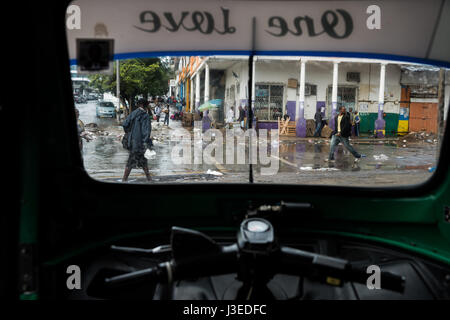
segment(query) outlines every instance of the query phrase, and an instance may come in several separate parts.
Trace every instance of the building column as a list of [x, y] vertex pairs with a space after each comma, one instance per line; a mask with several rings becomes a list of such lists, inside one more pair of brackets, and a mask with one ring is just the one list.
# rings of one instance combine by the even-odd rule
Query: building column
[[205, 64], [205, 76], [204, 101], [205, 103], [209, 101], [210, 87], [210, 75], [209, 68], [208, 64]]
[[[207, 103], [210, 99], [210, 73], [208, 64], [205, 63], [205, 77], [204, 82], [205, 80], [204, 95], [204, 103]], [[203, 133], [208, 130], [209, 130], [211, 123], [208, 116], [207, 116], [209, 112], [210, 111], [206, 110], [203, 112], [202, 127], [202, 131]]]
[[338, 81], [338, 63], [340, 62], [333, 62], [333, 74], [332, 95], [332, 108], [331, 117], [329, 120], [329, 127], [333, 130], [335, 130], [335, 118], [337, 114], [337, 101]]
[[197, 111], [197, 110], [200, 105], [200, 72], [197, 72], [196, 76], [195, 91], [195, 111]]
[[385, 70], [386, 64], [381, 64], [380, 73], [379, 95], [378, 102], [378, 117], [376, 121], [375, 122], [375, 136], [383, 138], [385, 134], [384, 129], [385, 131], [385, 121], [383, 118], [384, 100], [385, 78]]
[[299, 81], [300, 85], [299, 90], [299, 98], [297, 110], [296, 115], [296, 136], [299, 137], [306, 137], [306, 120], [304, 117], [304, 113], [305, 91], [305, 66], [306, 62], [305, 60], [301, 60], [300, 73], [300, 77]]
[[190, 83], [190, 111], [191, 113], [194, 112], [195, 107], [194, 104], [194, 82], [192, 78], [189, 79]]
[[255, 73], [256, 62], [256, 58], [255, 56], [253, 60], [252, 73], [252, 93], [250, 105], [252, 109], [253, 110], [254, 110], [255, 102], [255, 98], [256, 94], [255, 92], [256, 88]]
[[189, 82], [189, 78], [186, 78], [185, 85], [185, 90], [184, 88], [185, 94], [185, 99], [186, 107], [185, 111], [188, 112], [190, 111], [189, 98], [189, 92], [190, 94], [189, 87], [190, 83]]
[[117, 115], [119, 122], [121, 117], [120, 110], [120, 64], [119, 60], [116, 60], [116, 96], [118, 99], [118, 110]]
[[[251, 82], [252, 88], [252, 94], [250, 98], [250, 103], [247, 102], [248, 109], [246, 115], [247, 119], [247, 123], [248, 121], [248, 115], [249, 115], [248, 111], [251, 109], [253, 115], [253, 119], [252, 128], [256, 130], [256, 124], [255, 110], [256, 90], [256, 62], [257, 58], [255, 57], [253, 58], [252, 67], [252, 84]], [[248, 123], [247, 124], [247, 129], [248, 127]]]

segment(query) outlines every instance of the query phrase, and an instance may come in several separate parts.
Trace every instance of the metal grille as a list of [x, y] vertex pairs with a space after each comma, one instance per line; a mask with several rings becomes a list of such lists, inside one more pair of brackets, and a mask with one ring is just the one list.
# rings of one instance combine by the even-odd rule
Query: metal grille
[[280, 117], [282, 117], [283, 97], [284, 87], [281, 85], [255, 85], [255, 116], [260, 120], [276, 120]]
[[[348, 112], [349, 108], [353, 108], [353, 110], [356, 110], [355, 105], [356, 107], [356, 88], [354, 87], [338, 87], [337, 98], [337, 112], [341, 106], [347, 107], [346, 108]], [[331, 85], [328, 89], [328, 97], [329, 107], [327, 111], [327, 114], [329, 118], [331, 116], [332, 102], [332, 88]]]

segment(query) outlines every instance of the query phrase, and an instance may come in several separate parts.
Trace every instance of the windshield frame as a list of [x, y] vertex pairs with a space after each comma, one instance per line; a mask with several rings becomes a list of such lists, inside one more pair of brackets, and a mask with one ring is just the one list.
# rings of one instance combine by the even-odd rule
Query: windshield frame
[[[436, 168], [431, 177], [422, 183], [409, 185], [393, 186], [374, 186], [362, 187], [327, 185], [320, 185], [261, 183], [244, 182], [240, 183], [222, 183], [218, 182], [198, 183], [183, 182], [183, 183], [131, 184], [114, 183], [98, 180], [90, 176], [84, 168], [81, 152], [78, 147], [78, 139], [74, 130], [71, 138], [73, 154], [77, 159], [78, 164], [82, 169], [83, 178], [97, 186], [119, 188], [138, 188], [142, 190], [166, 190], [181, 191], [187, 187], [200, 192], [212, 192], [216, 190], [222, 190], [232, 192], [245, 192], [249, 187], [255, 191], [268, 192], [272, 189], [281, 192], [311, 194], [319, 194], [330, 191], [333, 195], [344, 195], [350, 193], [355, 197], [384, 197], [388, 198], [425, 196], [438, 188], [446, 181], [448, 173], [448, 163], [450, 163], [449, 128], [445, 126], [439, 151], [439, 155]], [[363, 58], [417, 63], [427, 65], [431, 67], [441, 67], [450, 69], [450, 62], [406, 56], [360, 52], [312, 51], [286, 51], [274, 50], [268, 51], [258, 50], [254, 51], [242, 50], [210, 50], [206, 51], [151, 51], [127, 53], [114, 53], [113, 60], [168, 56], [200, 56], [243, 55], [249, 58], [253, 56], [305, 56], [347, 58]], [[71, 65], [76, 64], [76, 59], [70, 59], [68, 54], [67, 35], [64, 24], [64, 51], [66, 55], [62, 62], [69, 71]], [[73, 105], [71, 109], [75, 109], [73, 91], [69, 91]], [[73, 111], [69, 121], [75, 122], [75, 115]], [[450, 108], [446, 114], [450, 114]]]

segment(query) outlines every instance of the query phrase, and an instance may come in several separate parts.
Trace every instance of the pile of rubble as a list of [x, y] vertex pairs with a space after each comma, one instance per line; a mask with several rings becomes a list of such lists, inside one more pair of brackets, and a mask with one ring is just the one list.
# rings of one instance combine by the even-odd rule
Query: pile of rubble
[[400, 138], [401, 143], [412, 143], [421, 142], [433, 144], [437, 143], [437, 135], [433, 133], [430, 133], [422, 131], [423, 132], [411, 132], [408, 134]]
[[84, 127], [86, 131], [92, 132], [96, 132], [100, 129], [98, 129], [98, 125], [95, 123], [89, 123], [84, 126]]
[[[84, 126], [85, 131], [82, 134], [82, 136], [87, 138], [89, 140], [93, 140], [97, 138], [97, 136], [110, 136], [114, 134], [112, 133], [104, 130], [100, 130], [97, 124], [95, 123], [89, 123]], [[124, 134], [117, 136], [120, 140], [123, 135]]]

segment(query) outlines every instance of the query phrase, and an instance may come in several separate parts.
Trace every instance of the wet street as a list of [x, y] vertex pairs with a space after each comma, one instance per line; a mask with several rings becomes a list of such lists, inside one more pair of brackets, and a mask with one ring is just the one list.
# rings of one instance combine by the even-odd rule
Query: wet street
[[[424, 182], [430, 177], [437, 163], [437, 143], [422, 141], [405, 141], [402, 137], [376, 140], [366, 138], [352, 139], [351, 143], [358, 152], [367, 155], [356, 164], [352, 155], [340, 145], [337, 149], [335, 163], [330, 164], [325, 161], [329, 152], [329, 139], [317, 138], [308, 138], [282, 137], [279, 142], [279, 154], [271, 156], [271, 164], [276, 163], [277, 170], [275, 175], [261, 175], [261, 165], [257, 164], [253, 165], [254, 181], [261, 183], [276, 183], [349, 186], [386, 186], [415, 184]], [[174, 164], [172, 160], [172, 149], [179, 143], [179, 139], [173, 137], [172, 133], [181, 127], [181, 121], [170, 121], [169, 127], [162, 125], [162, 118], [159, 123], [152, 121], [152, 135], [156, 153], [156, 157], [148, 161], [153, 183], [180, 182], [213, 182], [244, 183], [248, 182], [249, 172], [249, 164]], [[95, 101], [84, 104], [77, 104], [80, 115], [92, 140], [83, 142], [83, 154], [85, 170], [95, 179], [111, 182], [120, 182], [129, 152], [122, 147], [121, 141], [124, 131], [116, 119], [96, 118]], [[129, 179], [129, 183], [146, 183], [144, 172], [140, 169], [133, 169]], [[192, 139], [192, 149], [196, 142]], [[188, 130], [193, 136], [193, 129]], [[208, 144], [203, 143], [203, 149]]]

